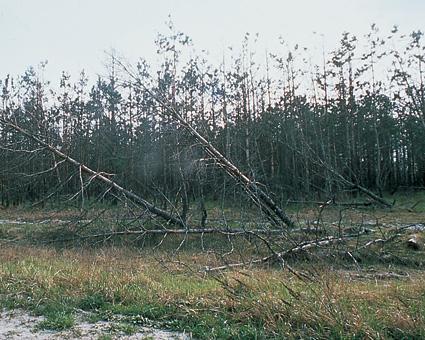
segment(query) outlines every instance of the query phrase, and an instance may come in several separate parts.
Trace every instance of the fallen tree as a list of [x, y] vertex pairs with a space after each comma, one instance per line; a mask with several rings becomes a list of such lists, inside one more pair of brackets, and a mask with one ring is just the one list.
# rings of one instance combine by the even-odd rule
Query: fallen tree
[[324, 161], [310, 146], [306, 145], [307, 149], [310, 152], [315, 163], [327, 170], [331, 174], [334, 179], [347, 186], [353, 189], [356, 189], [370, 198], [376, 202], [382, 205], [387, 208], [392, 208], [394, 204], [392, 204], [383, 198], [377, 195], [370, 190], [366, 188], [358, 183], [355, 183], [348, 179], [339, 172], [333, 168], [330, 164]]
[[167, 222], [185, 228], [187, 227], [185, 222], [182, 218], [176, 217], [165, 211], [155, 206], [155, 205], [129, 190], [124, 188], [106, 176], [108, 175], [102, 172], [97, 172], [85, 165], [72, 158], [55, 147], [39, 138], [39, 137], [30, 132], [11, 121], [4, 118], [0, 118], [0, 123], [13, 129], [26, 137], [31, 139], [65, 161], [79, 168], [81, 172], [83, 172], [91, 176], [91, 180], [95, 179], [102, 182], [121, 193], [132, 200], [141, 205], [151, 213], [163, 219]]
[[279, 207], [269, 194], [268, 194], [260, 187], [256, 181], [250, 178], [241, 171], [203, 136], [182, 116], [174, 103], [170, 103], [162, 94], [157, 94], [145, 86], [143, 82], [121, 62], [119, 63], [124, 70], [135, 82], [133, 85], [145, 91], [154, 99], [164, 111], [190, 133], [202, 147], [207, 154], [231, 177], [244, 188], [250, 198], [266, 215], [275, 225], [281, 225], [282, 223], [288, 227], [294, 227], [295, 223], [285, 212], [282, 208]]

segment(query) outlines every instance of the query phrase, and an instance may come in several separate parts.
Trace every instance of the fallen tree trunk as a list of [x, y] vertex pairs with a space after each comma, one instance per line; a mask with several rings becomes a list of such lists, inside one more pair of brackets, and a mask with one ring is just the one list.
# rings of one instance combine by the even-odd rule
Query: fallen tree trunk
[[346, 185], [354, 189], [356, 189], [368, 196], [377, 202], [388, 208], [392, 208], [393, 204], [390, 203], [383, 198], [377, 195], [370, 190], [364, 187], [349, 180], [336, 170], [329, 164], [322, 160], [316, 153], [309, 145], [305, 145], [310, 152], [313, 156], [315, 163], [323, 167], [327, 170], [336, 178]]
[[381, 197], [377, 195], [376, 194], [360, 185], [347, 181], [348, 182], [352, 184], [357, 189], [381, 204], [388, 208], [392, 208], [393, 206], [394, 205], [390, 203]]
[[311, 204], [316, 205], [321, 205], [319, 206], [326, 205], [346, 206], [353, 207], [365, 207], [370, 206], [373, 204], [370, 202], [342, 202], [332, 201], [331, 203], [327, 204], [327, 202], [319, 201], [306, 201], [288, 200], [287, 203], [292, 204], [296, 204], [307, 205]]
[[257, 229], [253, 230], [235, 229], [222, 229], [208, 228], [204, 229], [200, 228], [174, 229], [169, 229], [166, 228], [162, 229], [149, 229], [127, 230], [85, 235], [76, 235], [75, 237], [59, 239], [58, 238], [48, 243], [74, 241], [77, 239], [86, 239], [107, 238], [121, 236], [127, 236], [136, 235], [140, 236], [155, 235], [196, 235], [213, 234], [233, 237], [240, 236], [251, 236], [259, 234], [264, 234], [273, 235], [280, 234], [282, 230], [269, 230]]
[[229, 175], [242, 185], [249, 196], [256, 204], [260, 206], [265, 213], [276, 223], [275, 217], [289, 227], [295, 226], [295, 224], [289, 217], [274, 201], [271, 197], [258, 186], [256, 182], [252, 180], [244, 174], [231, 162], [224, 156], [210, 143], [201, 135], [187, 122], [184, 119], [174, 108], [169, 108], [172, 114], [179, 122], [183, 126], [198, 140], [208, 154], [216, 160], [220, 167], [224, 169]]
[[57, 156], [63, 159], [69, 163], [79, 168], [83, 172], [90, 175], [95, 179], [104, 183], [141, 205], [151, 213], [163, 219], [167, 222], [181, 227], [186, 228], [186, 223], [181, 219], [172, 215], [166, 211], [161, 209], [134, 193], [124, 188], [112, 180], [106, 177], [104, 173], [95, 171], [62, 152], [57, 148], [49, 144], [25, 129], [10, 121], [0, 118], [0, 123], [13, 129], [23, 135], [33, 140]]
[[359, 237], [360, 235], [365, 233], [350, 234], [339, 236], [330, 236], [317, 240], [312, 240], [300, 243], [296, 246], [281, 252], [273, 252], [269, 255], [261, 258], [255, 259], [245, 262], [234, 263], [228, 264], [222, 266], [214, 267], [207, 267], [202, 270], [204, 272], [209, 272], [218, 271], [236, 268], [243, 267], [256, 264], [263, 264], [277, 262], [277, 263], [281, 262], [290, 256], [315, 248], [327, 247], [335, 244], [345, 242], [350, 239]]
[[377, 202], [388, 208], [392, 208], [393, 204], [390, 203], [381, 197], [377, 195], [368, 189], [358, 184], [356, 184], [347, 179], [342, 175], [334, 169], [332, 167], [321, 160], [320, 159], [321, 164], [330, 172], [337, 178], [341, 180], [341, 182], [342, 182], [347, 185], [357, 189]]

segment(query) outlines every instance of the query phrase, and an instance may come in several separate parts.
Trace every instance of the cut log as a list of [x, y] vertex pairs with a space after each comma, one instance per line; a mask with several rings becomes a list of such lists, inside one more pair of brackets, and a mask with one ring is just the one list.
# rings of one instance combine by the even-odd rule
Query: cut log
[[413, 235], [412, 237], [408, 239], [407, 243], [407, 247], [414, 250], [419, 250], [421, 247], [421, 245], [416, 235]]

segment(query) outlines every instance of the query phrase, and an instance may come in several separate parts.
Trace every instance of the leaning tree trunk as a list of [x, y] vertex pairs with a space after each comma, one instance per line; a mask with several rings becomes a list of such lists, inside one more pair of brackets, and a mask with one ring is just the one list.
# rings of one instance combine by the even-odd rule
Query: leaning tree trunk
[[266, 192], [259, 187], [257, 183], [244, 174], [230, 161], [223, 155], [204, 137], [195, 129], [190, 124], [187, 120], [183, 118], [175, 107], [160, 98], [147, 88], [136, 78], [137, 84], [145, 89], [158, 103], [164, 109], [180, 124], [190, 132], [201, 145], [208, 155], [210, 155], [226, 173], [242, 185], [249, 196], [262, 210], [275, 224], [281, 224], [282, 221], [287, 227], [293, 227], [295, 224], [290, 218], [274, 201]]

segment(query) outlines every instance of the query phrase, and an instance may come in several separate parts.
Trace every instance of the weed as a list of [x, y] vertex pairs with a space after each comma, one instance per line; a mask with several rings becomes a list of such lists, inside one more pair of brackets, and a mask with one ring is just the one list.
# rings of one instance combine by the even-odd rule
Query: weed
[[57, 313], [52, 312], [46, 315], [44, 320], [39, 323], [38, 326], [39, 329], [50, 330], [60, 331], [64, 330], [69, 329], [74, 326], [74, 319], [72, 315], [64, 311], [60, 311], [62, 312], [55, 312]]
[[79, 300], [78, 307], [80, 308], [87, 311], [100, 309], [101, 308], [108, 302], [107, 299], [101, 294], [96, 292], [94, 293], [90, 293]]

